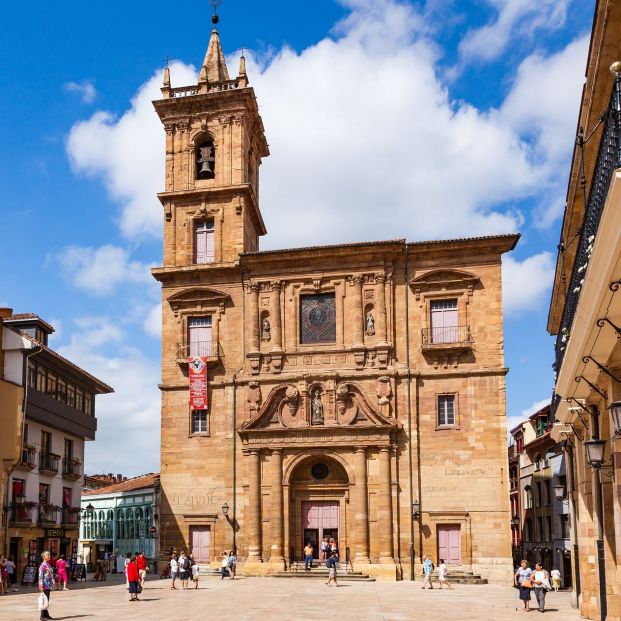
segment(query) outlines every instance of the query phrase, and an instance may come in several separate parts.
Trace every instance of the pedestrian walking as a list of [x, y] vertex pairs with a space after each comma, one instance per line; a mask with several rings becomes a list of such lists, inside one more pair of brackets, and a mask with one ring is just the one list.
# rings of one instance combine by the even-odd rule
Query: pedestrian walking
[[424, 579], [422, 589], [433, 589], [432, 578], [432, 574], [434, 567], [430, 557], [424, 554], [422, 567]]
[[[51, 593], [54, 587], [54, 574], [53, 569], [50, 563], [51, 557], [49, 552], [46, 551], [41, 554], [42, 562], [39, 567], [38, 574], [39, 591], [45, 594], [48, 601], [48, 607]], [[50, 619], [49, 607], [40, 611], [40, 620]]]
[[556, 593], [559, 590], [561, 581], [561, 575], [560, 571], [556, 568], [553, 568], [551, 572], [550, 571], [552, 582], [552, 586]]
[[6, 560], [4, 555], [0, 554], [0, 594], [3, 595], [8, 592], [8, 573], [6, 567]]
[[224, 579], [224, 577], [228, 576], [229, 557], [227, 553], [228, 552], [222, 552], [221, 557], [221, 579]]
[[450, 584], [447, 579], [448, 569], [444, 559], [440, 559], [438, 570], [438, 577], [441, 590], [445, 585], [451, 591], [453, 587]]
[[231, 579], [235, 579], [236, 575], [237, 556], [234, 550], [231, 550], [229, 556], [229, 568]]
[[171, 590], [176, 590], [175, 583], [178, 574], [179, 566], [176, 554], [173, 553], [170, 562], [170, 569], [172, 580]]
[[180, 555], [178, 563], [179, 565], [179, 578], [181, 582], [182, 589], [188, 589], [188, 582], [190, 571], [190, 564], [189, 559], [183, 550]]
[[328, 557], [329, 544], [327, 536], [326, 538], [325, 536], [322, 540], [320, 548], [321, 552], [321, 559], [322, 561], [326, 561]]
[[538, 609], [540, 613], [543, 613], [545, 608], [545, 598], [546, 594], [551, 588], [549, 580], [549, 573], [543, 567], [541, 563], [537, 563], [535, 566], [535, 570], [532, 575], [533, 589], [538, 605]]
[[313, 553], [313, 547], [309, 540], [304, 549], [305, 567], [305, 571], [309, 571], [312, 569]]
[[328, 570], [328, 580], [326, 583], [329, 587], [333, 582], [335, 587], [338, 587], [337, 578], [337, 570], [338, 556], [336, 553], [332, 553], [325, 563]]
[[531, 578], [533, 571], [528, 567], [528, 563], [526, 560], [522, 560], [520, 566], [517, 570], [514, 576], [514, 583], [519, 589], [519, 597], [521, 601], [523, 601], [525, 613], [529, 611], [532, 587], [532, 582]]
[[200, 569], [198, 564], [196, 562], [192, 561], [191, 569], [192, 575], [192, 580], [195, 586], [195, 590], [198, 589], [199, 581], [199, 573]]
[[138, 595], [141, 591], [139, 570], [136, 561], [136, 557], [132, 556], [127, 566], [127, 574], [128, 588], [130, 597], [130, 601], [139, 601]]
[[124, 573], [126, 577], [126, 582], [128, 589], [129, 587], [129, 581], [127, 577], [127, 568], [131, 560], [131, 553], [127, 553], [125, 558], [124, 561]]
[[7, 583], [7, 590], [12, 587], [13, 592], [17, 592], [16, 583], [16, 577], [15, 573], [16, 567], [14, 561], [14, 559], [11, 555], [6, 561], [5, 566], [8, 578]]
[[147, 564], [146, 559], [144, 555], [144, 551], [140, 551], [136, 558], [136, 564], [139, 570], [140, 582], [141, 589], [144, 589], [144, 584], [147, 572]]
[[338, 547], [337, 542], [334, 538], [330, 538], [329, 543], [329, 549], [330, 555], [335, 554], [339, 555], [338, 554]]
[[64, 553], [57, 562], [56, 566], [57, 570], [57, 574], [58, 588], [64, 590], [68, 590], [67, 586], [68, 582], [67, 567], [67, 562]]

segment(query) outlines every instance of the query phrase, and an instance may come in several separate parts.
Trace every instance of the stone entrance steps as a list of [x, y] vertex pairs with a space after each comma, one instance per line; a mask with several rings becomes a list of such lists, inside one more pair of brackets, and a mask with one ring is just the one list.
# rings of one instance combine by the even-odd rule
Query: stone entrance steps
[[[449, 570], [449, 574], [447, 576], [447, 580], [452, 584], [488, 584], [488, 580], [476, 574], [459, 570]], [[433, 583], [439, 582], [437, 570], [432, 573]]]
[[[329, 573], [323, 562], [315, 563], [310, 571], [305, 571], [304, 566], [304, 562], [292, 562], [287, 571], [276, 572], [272, 577], [283, 578], [321, 579], [327, 581]], [[337, 579], [340, 581], [349, 581], [372, 582], [376, 579], [361, 572], [352, 571], [350, 564], [346, 565], [342, 562], [340, 567], [337, 571]]]

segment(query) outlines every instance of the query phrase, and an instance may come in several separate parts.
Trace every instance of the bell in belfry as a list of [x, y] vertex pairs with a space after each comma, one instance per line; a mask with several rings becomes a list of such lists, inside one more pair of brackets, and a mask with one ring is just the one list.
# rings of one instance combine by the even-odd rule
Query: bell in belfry
[[214, 172], [214, 164], [215, 160], [213, 152], [214, 148], [212, 144], [208, 144], [199, 148], [197, 161], [198, 169], [198, 177], [204, 178], [213, 176]]

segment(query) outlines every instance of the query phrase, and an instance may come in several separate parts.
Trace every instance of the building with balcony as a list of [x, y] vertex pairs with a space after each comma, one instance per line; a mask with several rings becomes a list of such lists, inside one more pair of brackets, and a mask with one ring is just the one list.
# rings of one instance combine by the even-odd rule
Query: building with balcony
[[565, 588], [572, 586], [569, 531], [569, 505], [564, 496], [560, 497], [557, 488], [566, 486], [565, 457], [561, 445], [551, 437], [552, 423], [551, 408], [548, 404], [511, 430], [510, 469], [514, 562], [516, 568], [521, 559], [526, 559], [532, 568], [536, 562], [541, 562], [546, 569], [558, 568], [561, 573], [561, 585]]
[[[163, 265], [151, 271], [162, 286], [161, 526], [163, 547], [191, 548], [198, 562], [217, 565], [220, 551], [237, 547], [241, 570], [250, 575], [276, 574], [301, 559], [307, 540], [318, 546], [323, 537], [337, 538], [344, 562], [360, 571], [388, 579], [415, 578], [422, 554], [444, 559], [451, 567], [506, 583], [512, 576], [506, 442], [505, 385], [500, 257], [514, 248], [519, 235], [408, 243], [404, 240], [364, 242], [325, 246], [319, 238], [310, 247], [260, 251], [259, 238], [267, 233], [259, 205], [259, 168], [269, 151], [257, 103], [241, 57], [238, 76], [230, 80], [218, 33], [214, 28], [197, 85], [171, 88], [169, 69], [165, 70], [161, 99], [153, 102], [166, 134], [166, 171], [164, 191], [158, 195], [163, 207]], [[190, 381], [189, 373], [203, 373], [204, 380]], [[312, 214], [299, 213], [300, 227]]]
[[[159, 509], [160, 495], [159, 474], [151, 473], [132, 478], [120, 477], [121, 480], [96, 489], [84, 491], [81, 498], [82, 521], [80, 527], [80, 535], [78, 555], [90, 571], [97, 561], [105, 559], [115, 552], [118, 571], [123, 571], [126, 554], [143, 551], [150, 564], [155, 566], [159, 557]], [[172, 541], [168, 545], [177, 547], [180, 542]]]
[[48, 338], [54, 328], [35, 314], [14, 314], [0, 311], [4, 378], [22, 390], [24, 410], [18, 437], [18, 458], [13, 462], [9, 476], [3, 514], [6, 526], [6, 553], [15, 557], [19, 576], [26, 565], [40, 562], [40, 552], [46, 549], [55, 554], [75, 558], [77, 554], [85, 441], [95, 439], [97, 424], [95, 413], [95, 395], [113, 392], [110, 387], [60, 355], [48, 346]]
[[621, 224], [621, 65], [621, 2], [597, 2], [586, 67], [586, 79], [577, 121], [577, 135], [574, 148], [548, 322], [548, 332], [556, 336], [555, 353], [556, 382], [553, 412], [558, 422], [552, 432], [553, 437], [563, 443], [567, 461], [567, 493], [572, 515], [571, 528], [574, 600], [584, 618], [620, 621], [621, 617], [621, 438], [621, 414], [612, 405], [621, 398]]

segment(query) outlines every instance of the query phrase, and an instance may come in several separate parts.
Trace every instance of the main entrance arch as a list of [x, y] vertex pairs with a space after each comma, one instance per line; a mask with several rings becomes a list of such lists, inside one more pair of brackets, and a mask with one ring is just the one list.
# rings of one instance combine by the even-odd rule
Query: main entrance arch
[[347, 500], [350, 478], [344, 465], [337, 459], [320, 451], [299, 458], [288, 473], [289, 506], [288, 535], [289, 544], [288, 553], [290, 560], [301, 560], [303, 556], [303, 549], [306, 543], [312, 543], [314, 551], [314, 558], [319, 559], [320, 545], [323, 537], [335, 539], [343, 556], [348, 546], [347, 511]]

